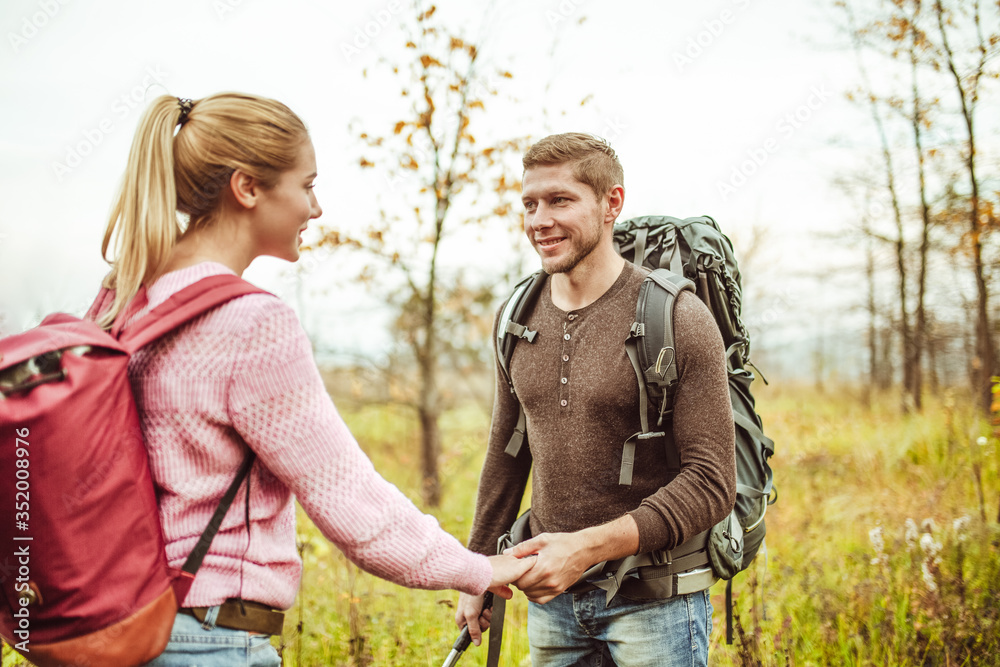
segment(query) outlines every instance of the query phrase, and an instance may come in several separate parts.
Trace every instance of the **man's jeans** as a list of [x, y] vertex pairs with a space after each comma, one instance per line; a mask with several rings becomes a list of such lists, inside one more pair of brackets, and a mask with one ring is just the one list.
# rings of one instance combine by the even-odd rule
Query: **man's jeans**
[[270, 642], [270, 637], [216, 626], [215, 621], [218, 614], [218, 607], [211, 607], [203, 623], [192, 616], [177, 614], [166, 651], [147, 665], [147, 667], [229, 667], [237, 665], [244, 667], [279, 667], [282, 662]]
[[664, 600], [640, 601], [626, 599], [619, 593], [606, 609], [606, 594], [602, 589], [579, 594], [562, 594], [544, 605], [529, 603], [528, 632], [532, 667], [607, 667], [614, 664], [623, 667], [690, 667], [707, 665], [708, 643], [711, 632], [712, 608], [708, 590]]

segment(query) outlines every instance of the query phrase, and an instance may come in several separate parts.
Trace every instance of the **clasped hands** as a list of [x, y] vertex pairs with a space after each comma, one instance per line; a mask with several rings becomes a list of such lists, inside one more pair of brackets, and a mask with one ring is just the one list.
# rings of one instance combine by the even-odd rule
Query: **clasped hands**
[[[503, 551], [503, 555], [489, 557], [493, 568], [493, 579], [488, 590], [505, 599], [513, 598], [512, 585], [522, 591], [530, 601], [543, 604], [549, 601], [573, 585], [592, 563], [587, 562], [584, 538], [580, 533], [544, 533]], [[482, 632], [489, 628], [493, 610], [482, 610], [483, 595], [475, 596], [461, 593], [459, 599], [455, 620], [460, 629], [468, 624], [470, 637], [477, 646], [481, 643]]]

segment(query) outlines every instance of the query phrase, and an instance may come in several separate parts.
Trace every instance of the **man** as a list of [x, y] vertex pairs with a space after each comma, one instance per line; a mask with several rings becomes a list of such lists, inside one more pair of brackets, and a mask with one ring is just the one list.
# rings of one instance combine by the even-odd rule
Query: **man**
[[[497, 540], [515, 519], [533, 465], [531, 532], [535, 537], [513, 548], [516, 557], [537, 556], [534, 567], [514, 584], [530, 598], [528, 633], [533, 666], [617, 664], [628, 667], [706, 664], [712, 610], [707, 590], [661, 600], [630, 600], [620, 591], [607, 606], [605, 590], [564, 593], [591, 565], [640, 553], [674, 548], [728, 516], [735, 502], [734, 431], [722, 340], [711, 314], [695, 295], [683, 291], [675, 304], [675, 331], [679, 380], [674, 403], [673, 432], [682, 471], [670, 480], [661, 440], [640, 443], [636, 450], [632, 485], [618, 485], [623, 443], [640, 430], [638, 382], [623, 345], [633, 324], [639, 288], [648, 271], [625, 262], [614, 250], [611, 233], [624, 201], [623, 170], [611, 147], [603, 140], [579, 133], [548, 136], [530, 148], [523, 158], [524, 230], [549, 277], [525, 325], [538, 333], [533, 343], [519, 341], [509, 366], [516, 397], [499, 372], [488, 453], [481, 478], [470, 549], [493, 554]], [[468, 626], [476, 644], [489, 623], [489, 612], [480, 615], [482, 597], [461, 595], [455, 620]], [[515, 458], [503, 452], [518, 418], [518, 399], [527, 415], [527, 445]]]

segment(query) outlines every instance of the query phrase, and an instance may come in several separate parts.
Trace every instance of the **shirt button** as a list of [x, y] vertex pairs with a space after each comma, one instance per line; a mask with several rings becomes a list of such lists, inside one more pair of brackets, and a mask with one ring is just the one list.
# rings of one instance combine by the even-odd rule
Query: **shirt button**
[[568, 380], [568, 379], [564, 377], [561, 379], [561, 383], [563, 384], [567, 384]]
[[566, 333], [565, 335], [564, 333], [564, 340], [570, 340], [571, 338], [570, 334]]
[[560, 402], [560, 404], [562, 407], [566, 407], [568, 405], [568, 401], [566, 399], [562, 399]]
[[568, 315], [568, 319], [571, 320], [575, 320], [578, 314], [572, 313]]
[[569, 356], [567, 355], [563, 355], [562, 359], [564, 362], [568, 362], [569, 360]]

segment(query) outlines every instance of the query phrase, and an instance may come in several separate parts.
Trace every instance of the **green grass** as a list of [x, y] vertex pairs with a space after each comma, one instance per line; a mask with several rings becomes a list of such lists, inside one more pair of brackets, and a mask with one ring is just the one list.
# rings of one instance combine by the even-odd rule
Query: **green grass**
[[[920, 415], [901, 416], [894, 397], [881, 397], [870, 411], [848, 396], [797, 391], [774, 392], [756, 388], [765, 427], [776, 442], [775, 481], [781, 495], [768, 514], [768, 556], [766, 567], [759, 557], [752, 572], [737, 576], [738, 610], [747, 636], [734, 647], [716, 644], [712, 663], [722, 665], [1000, 665], [1000, 560], [997, 556], [1000, 533], [996, 522], [998, 493], [996, 440], [989, 436], [988, 427], [962, 400], [950, 395], [930, 403]], [[918, 542], [924, 534], [940, 547], [936, 555], [927, 554]], [[878, 552], [870, 535], [880, 529], [884, 546]], [[917, 533], [906, 541], [907, 518], [917, 526]], [[980, 503], [977, 478], [981, 480], [985, 501]], [[964, 527], [953, 526], [963, 516]]]
[[[1000, 530], [997, 523], [1000, 456], [988, 424], [974, 415], [967, 397], [952, 395], [930, 399], [922, 414], [901, 415], [897, 396], [878, 396], [870, 409], [848, 391], [820, 393], [800, 387], [776, 389], [754, 386], [765, 428], [777, 444], [772, 464], [780, 499], [768, 510], [767, 554], [734, 580], [737, 642], [725, 645], [724, 583], [713, 588], [714, 626], [710, 663], [718, 665], [1000, 665]], [[280, 643], [286, 666], [369, 665], [440, 666], [457, 634], [453, 620], [456, 592], [411, 591], [377, 579], [347, 562], [300, 511], [299, 536], [305, 566], [302, 587]], [[489, 418], [478, 406], [450, 411], [442, 422], [444, 505], [434, 512], [445, 529], [464, 540], [468, 536]], [[369, 407], [343, 410], [344, 417], [379, 471], [419, 505], [419, 439], [415, 416], [399, 408]], [[528, 665], [525, 600], [519, 594], [508, 607], [503, 660], [506, 665]], [[470, 647], [460, 665], [485, 665], [485, 648]], [[939, 551], [929, 556], [918, 542], [925, 535]], [[883, 551], [876, 550], [870, 534], [881, 528]], [[907, 518], [917, 526], [916, 542], [906, 537]], [[16, 662], [5, 654], [3, 667]], [[963, 516], [964, 527], [953, 526]]]

